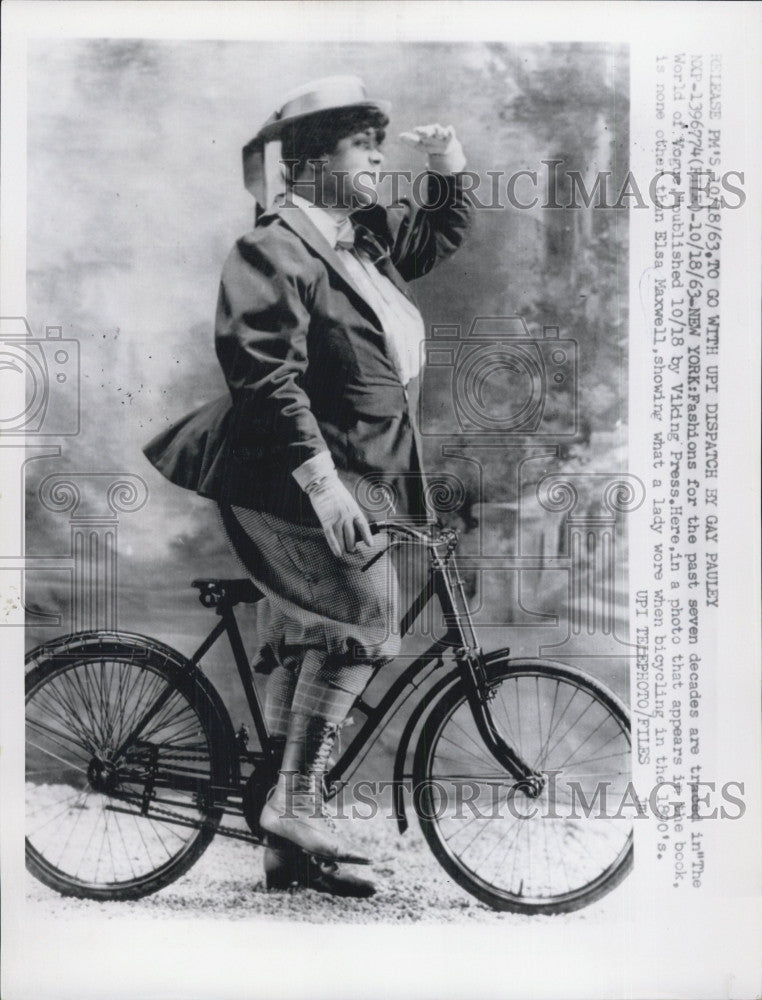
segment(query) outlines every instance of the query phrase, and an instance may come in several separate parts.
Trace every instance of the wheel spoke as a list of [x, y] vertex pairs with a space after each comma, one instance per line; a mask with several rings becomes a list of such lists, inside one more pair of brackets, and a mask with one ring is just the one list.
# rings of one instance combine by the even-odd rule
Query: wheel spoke
[[89, 759], [90, 755], [87, 748], [80, 739], [76, 738], [47, 725], [39, 720], [38, 719], [27, 719], [27, 725], [41, 736], [45, 735], [57, 746], [63, 749], [70, 749], [70, 752], [76, 752], [70, 748], [74, 746], [81, 757], [85, 760]]
[[[632, 820], [606, 815], [604, 791], [617, 790], [629, 776], [630, 752], [629, 728], [625, 713], [596, 685], [577, 672], [540, 661], [522, 661], [489, 681], [496, 696], [489, 703], [493, 719], [509, 746], [538, 772], [552, 771], [556, 778], [535, 797], [499, 766], [479, 738], [463, 688], [451, 690], [431, 715], [417, 754], [417, 780], [437, 781], [442, 789], [434, 815], [421, 817], [424, 832], [447, 869], [463, 885], [500, 908], [531, 912], [560, 912], [576, 908], [623, 877], [630, 864]], [[465, 798], [460, 787], [465, 782], [476, 788]], [[490, 802], [486, 793], [494, 789]]]
[[[224, 739], [210, 723], [207, 695], [190, 680], [176, 680], [163, 653], [157, 655], [148, 647], [105, 656], [96, 651], [38, 661], [27, 682], [26, 735], [27, 860], [33, 873], [57, 890], [95, 898], [136, 897], [167, 883], [188, 867], [213, 836], [219, 815], [210, 786], [222, 784], [215, 776], [215, 754], [223, 752]], [[153, 772], [155, 787], [148, 812], [142, 812], [145, 782]], [[118, 749], [130, 735], [136, 738], [127, 755], [118, 756]]]
[[91, 752], [96, 746], [91, 732], [83, 723], [74, 705], [69, 699], [69, 693], [64, 694], [55, 682], [48, 686], [43, 697], [39, 699], [38, 711], [46, 709], [48, 695], [59, 702], [52, 708], [48, 706], [48, 710], [55, 720], [60, 722], [64, 727], [74, 728], [72, 724], [76, 722], [79, 727], [77, 731], [80, 733], [83, 742]]
[[61, 763], [65, 764], [67, 768], [71, 768], [85, 775], [86, 777], [87, 773], [84, 768], [73, 763], [34, 742], [30, 740], [27, 740], [27, 746], [37, 750], [47, 756], [56, 760]]
[[75, 833], [85, 811], [83, 808], [78, 808], [79, 804], [84, 802], [89, 794], [89, 790], [85, 790], [78, 796], [77, 803], [72, 807], [78, 809], [78, 814], [76, 820], [71, 826], [68, 835], [62, 845], [56, 864], [59, 865], [64, 854]]
[[453, 746], [463, 754], [477, 761], [481, 765], [484, 763], [484, 755], [478, 755], [458, 742], [457, 742], [450, 735], [441, 737]]

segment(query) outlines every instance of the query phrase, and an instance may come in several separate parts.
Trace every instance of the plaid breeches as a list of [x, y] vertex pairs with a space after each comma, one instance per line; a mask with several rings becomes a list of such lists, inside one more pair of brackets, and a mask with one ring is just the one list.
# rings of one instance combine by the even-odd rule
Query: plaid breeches
[[[284, 734], [291, 710], [342, 721], [357, 696], [364, 690], [376, 668], [394, 658], [401, 648], [398, 627], [399, 590], [396, 572], [383, 535], [375, 536], [371, 548], [361, 544], [356, 552], [337, 558], [330, 551], [321, 528], [297, 524], [268, 513], [235, 506], [220, 507], [226, 537], [244, 569], [266, 597], [265, 608], [258, 609], [258, 633], [263, 646], [268, 644], [278, 664], [268, 679], [265, 710], [267, 725], [272, 735]], [[361, 569], [376, 555], [380, 555], [367, 570]]]

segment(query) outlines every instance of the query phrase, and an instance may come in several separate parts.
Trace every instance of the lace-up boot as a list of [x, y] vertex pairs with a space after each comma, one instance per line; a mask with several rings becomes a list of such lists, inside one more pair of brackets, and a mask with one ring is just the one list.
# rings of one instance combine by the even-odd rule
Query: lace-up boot
[[278, 781], [268, 798], [260, 817], [260, 825], [266, 832], [289, 841], [320, 861], [367, 864], [372, 860], [347, 844], [337, 829], [334, 821], [325, 811], [323, 800], [323, 778], [331, 751], [337, 736], [339, 726], [320, 717], [293, 714], [289, 723], [289, 731]]

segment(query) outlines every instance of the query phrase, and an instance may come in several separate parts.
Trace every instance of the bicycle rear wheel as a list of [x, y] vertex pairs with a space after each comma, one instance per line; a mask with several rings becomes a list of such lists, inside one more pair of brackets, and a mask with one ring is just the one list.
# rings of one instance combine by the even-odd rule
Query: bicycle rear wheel
[[102, 900], [140, 898], [168, 884], [186, 871], [208, 846], [220, 821], [228, 767], [226, 755], [228, 736], [211, 684], [171, 649], [138, 637], [88, 633], [29, 654], [36, 665], [26, 677], [26, 858], [29, 871], [61, 894]]
[[493, 908], [531, 914], [569, 912], [589, 904], [616, 886], [632, 867], [632, 812], [620, 809], [630, 778], [630, 730], [626, 710], [612, 693], [579, 670], [552, 661], [499, 659], [486, 666], [494, 694], [489, 707], [498, 732], [535, 770], [545, 773], [548, 782], [538, 798], [531, 798], [498, 763], [481, 740], [461, 683], [446, 692], [427, 720], [419, 738], [414, 761], [415, 801], [423, 833], [438, 860], [458, 884]]

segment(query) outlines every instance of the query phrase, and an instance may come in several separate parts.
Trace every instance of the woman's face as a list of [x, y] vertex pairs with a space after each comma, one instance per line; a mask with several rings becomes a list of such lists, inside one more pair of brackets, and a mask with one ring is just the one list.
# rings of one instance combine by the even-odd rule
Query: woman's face
[[380, 150], [375, 127], [339, 139], [333, 152], [325, 155], [322, 159], [324, 163], [322, 173], [323, 203], [326, 208], [342, 208], [352, 210], [374, 204], [377, 199], [380, 167], [384, 158]]

